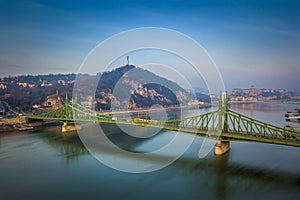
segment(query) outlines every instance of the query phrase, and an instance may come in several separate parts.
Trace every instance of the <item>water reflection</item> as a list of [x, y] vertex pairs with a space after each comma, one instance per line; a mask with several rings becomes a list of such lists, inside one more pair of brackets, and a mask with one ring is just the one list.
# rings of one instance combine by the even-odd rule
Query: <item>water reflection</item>
[[70, 131], [69, 135], [58, 135], [52, 136], [54, 135], [47, 135], [41, 139], [61, 154], [65, 158], [67, 163], [68, 163], [72, 160], [78, 160], [78, 157], [82, 155], [89, 154], [85, 147], [83, 145], [80, 139], [76, 133], [76, 132], [71, 133]]
[[[247, 187], [247, 182], [250, 184], [261, 184], [259, 185], [270, 184], [283, 188], [291, 188], [300, 189], [300, 175], [296, 172], [290, 172], [268, 169], [258, 166], [244, 165], [230, 161], [230, 152], [223, 156], [215, 156], [211, 154], [206, 158], [200, 160], [190, 152], [197, 152], [199, 143], [197, 144], [193, 144], [187, 153], [169, 167], [161, 171], [176, 171], [176, 173], [181, 173], [187, 171], [192, 174], [192, 176], [202, 175], [201, 179], [206, 178], [205, 182], [209, 183], [210, 182], [215, 183], [216, 199], [223, 199], [227, 196], [226, 193], [230, 190], [232, 185], [240, 185], [239, 181]], [[77, 159], [81, 156], [89, 154], [77, 134], [65, 135], [54, 135], [53, 130], [48, 132], [42, 138], [44, 142], [48, 144], [63, 156], [68, 164], [71, 159]], [[150, 160], [152, 161], [159, 162], [167, 158], [162, 155], [153, 155]], [[142, 144], [137, 140], [137, 144], [130, 140], [130, 147], [134, 149], [137, 146]], [[105, 149], [105, 152], [98, 152], [108, 154], [114, 151], [111, 149]], [[113, 135], [120, 139], [116, 134]]]
[[[51, 128], [29, 134], [18, 134], [4, 137], [0, 137], [1, 146], [0, 151], [0, 172], [6, 172], [1, 174], [0, 188], [2, 188], [1, 199], [56, 199], [60, 196], [64, 199], [118, 199], [122, 198], [139, 199], [241, 199], [274, 199], [278, 198], [291, 199], [299, 199], [300, 193], [300, 174], [297, 166], [290, 170], [281, 169], [281, 162], [288, 162], [292, 165], [299, 165], [298, 149], [285, 148], [286, 151], [279, 155], [270, 156], [274, 149], [269, 146], [260, 144], [261, 148], [270, 149], [266, 153], [271, 159], [265, 159], [258, 163], [252, 163], [256, 159], [260, 159], [265, 156], [255, 154], [262, 149], [245, 153], [250, 149], [245, 149], [240, 145], [232, 144], [232, 150], [224, 156], [215, 157], [212, 152], [204, 159], [197, 159], [199, 147], [204, 140], [197, 138], [185, 154], [178, 160], [171, 165], [155, 172], [142, 174], [128, 174], [119, 172], [106, 167], [92, 157], [87, 151], [76, 134], [61, 135], [59, 128]], [[142, 152], [147, 150], [146, 146], [161, 141], [161, 136], [171, 134], [171, 132], [165, 132], [149, 140], [129, 145], [133, 150]], [[168, 158], [163, 155], [155, 154], [147, 162], [159, 162]], [[112, 154], [113, 150], [106, 148], [103, 154]], [[286, 159], [279, 161], [275, 159], [285, 155]], [[256, 147], [251, 144], [244, 144], [251, 148]]]
[[[19, 133], [0, 134], [0, 147], [1, 199], [73, 199], [176, 199], [300, 199], [300, 161], [299, 148], [251, 143], [231, 142], [232, 148], [228, 154], [218, 157], [214, 156], [212, 151], [205, 159], [198, 159], [198, 152], [204, 139], [198, 137], [184, 155], [168, 167], [151, 173], [139, 174], [129, 174], [118, 172], [103, 165], [90, 155], [75, 132], [70, 134], [62, 135], [60, 127], [37, 130], [27, 133]], [[133, 152], [147, 152], [152, 151], [164, 145], [174, 137], [174, 133], [166, 131], [157, 134], [149, 139], [142, 139], [130, 138], [116, 127], [106, 126], [109, 138], [120, 147]], [[249, 106], [233, 108], [249, 116], [278, 125], [283, 124], [285, 110], [293, 109], [295, 105], [272, 105], [257, 108]], [[169, 158], [164, 155], [155, 154], [143, 162], [161, 162]], [[114, 155], [113, 150], [109, 148], [103, 148], [100, 154]], [[204, 112], [215, 110], [215, 108], [208, 108]]]
[[[257, 103], [245, 103], [241, 104], [232, 104], [228, 106], [232, 109], [237, 109], [257, 111], [274, 111], [285, 110], [285, 107], [288, 105], [280, 104]], [[290, 105], [287, 106], [290, 107]]]

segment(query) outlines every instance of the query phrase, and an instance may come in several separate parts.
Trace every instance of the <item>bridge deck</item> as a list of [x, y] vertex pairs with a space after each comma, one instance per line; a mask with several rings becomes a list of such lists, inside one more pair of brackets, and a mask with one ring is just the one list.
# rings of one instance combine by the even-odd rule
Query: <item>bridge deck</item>
[[258, 142], [274, 144], [300, 147], [300, 135], [293, 131], [262, 122], [228, 109], [226, 99], [224, 106], [220, 100], [219, 110], [192, 117], [181, 119], [157, 121], [157, 124], [136, 123], [131, 119], [115, 119], [111, 116], [98, 113], [75, 103], [66, 103], [65, 107], [59, 109], [54, 111], [36, 116], [29, 116], [29, 118], [49, 120], [59, 121], [71, 123], [77, 122], [82, 123], [101, 123], [124, 124], [136, 126], [142, 126], [162, 129], [165, 130], [178, 131], [188, 133], [220, 140], [235, 141], [241, 141]]

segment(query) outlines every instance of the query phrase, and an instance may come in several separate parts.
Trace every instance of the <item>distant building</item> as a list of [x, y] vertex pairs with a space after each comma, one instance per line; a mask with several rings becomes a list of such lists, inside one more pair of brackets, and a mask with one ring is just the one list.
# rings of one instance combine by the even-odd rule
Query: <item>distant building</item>
[[7, 87], [5, 84], [1, 83], [0, 84], [0, 89], [6, 89]]
[[58, 80], [57, 83], [62, 85], [66, 85], [66, 84], [65, 80]]
[[28, 83], [24, 82], [19, 82], [17, 83], [19, 86], [26, 87], [28, 86]]
[[40, 105], [36, 104], [35, 104], [31, 107], [34, 109], [36, 109], [40, 108]]
[[43, 107], [51, 107], [52, 110], [57, 109], [63, 106], [63, 104], [62, 100], [59, 96], [58, 94], [54, 94], [54, 95], [47, 96], [46, 102], [45, 100], [42, 104]]
[[48, 81], [44, 81], [41, 83], [41, 87], [48, 87], [52, 86], [52, 83], [46, 82]]
[[89, 109], [93, 108], [93, 107], [95, 103], [95, 101], [94, 101], [92, 96], [88, 96], [83, 99], [85, 100], [81, 100], [81, 103], [79, 103], [83, 106], [87, 108], [91, 108]]
[[35, 87], [35, 84], [31, 83], [23, 82], [17, 82], [18, 85], [25, 88], [27, 87], [31, 88]]
[[35, 84], [31, 83], [29, 83], [28, 86], [30, 88], [32, 88], [36, 86]]
[[278, 100], [289, 99], [291, 98], [291, 94], [288, 90], [280, 89], [258, 89], [251, 86], [251, 88], [250, 89], [246, 89], [236, 88], [232, 90], [232, 94], [229, 97], [230, 101], [267, 101]]

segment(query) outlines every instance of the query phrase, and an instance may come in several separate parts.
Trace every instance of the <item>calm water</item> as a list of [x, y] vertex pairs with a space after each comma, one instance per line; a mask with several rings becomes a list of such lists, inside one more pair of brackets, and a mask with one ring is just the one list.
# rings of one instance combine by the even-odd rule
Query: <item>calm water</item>
[[[155, 172], [140, 174], [132, 174], [120, 172], [109, 168], [100, 163], [88, 153], [77, 136], [61, 136], [59, 128], [50, 128], [23, 134], [18, 133], [0, 134], [0, 200], [13, 199], [105, 199], [300, 199], [300, 149], [294, 147], [278, 146], [267, 144], [231, 142], [231, 151], [224, 156], [215, 157], [212, 151], [204, 160], [197, 157], [203, 138], [197, 138], [185, 154], [178, 160], [169, 166]], [[236, 105], [231, 108], [252, 117], [281, 126], [285, 126], [284, 114], [287, 110], [297, 108], [293, 105]], [[137, 151], [146, 149], [153, 145], [158, 145], [174, 133], [164, 132], [146, 142], [128, 141], [128, 149]], [[118, 142], [118, 133], [113, 138]], [[211, 109], [205, 109], [200, 112], [206, 112]]]

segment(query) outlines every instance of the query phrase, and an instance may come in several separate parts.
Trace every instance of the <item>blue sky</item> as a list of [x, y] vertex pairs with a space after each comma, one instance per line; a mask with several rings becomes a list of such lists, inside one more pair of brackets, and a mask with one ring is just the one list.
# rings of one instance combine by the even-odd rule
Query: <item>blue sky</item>
[[194, 39], [206, 49], [219, 68], [226, 87], [229, 90], [235, 87], [247, 88], [251, 86], [270, 88], [283, 88], [295, 91], [300, 91], [300, 22], [300, 1], [271, 0], [263, 1], [178, 1], [134, 0], [118, 1], [68, 1], [0, 0], [0, 76], [27, 74], [67, 73], [76, 72], [86, 56], [97, 44], [111, 36], [125, 30], [141, 27], [162, 27], [176, 30], [185, 34]]

